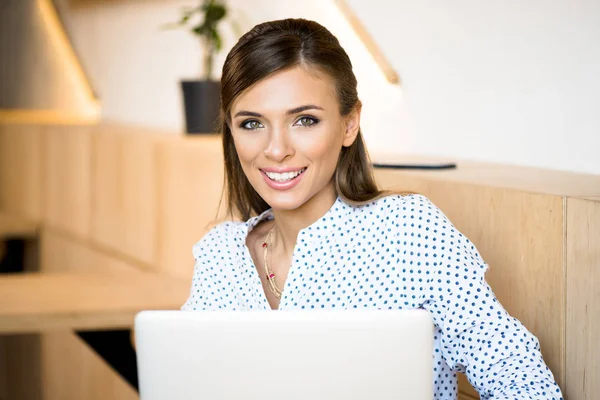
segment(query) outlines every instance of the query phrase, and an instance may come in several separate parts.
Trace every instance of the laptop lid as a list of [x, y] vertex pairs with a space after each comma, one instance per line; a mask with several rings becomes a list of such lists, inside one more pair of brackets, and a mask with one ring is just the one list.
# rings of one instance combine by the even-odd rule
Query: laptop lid
[[280, 400], [285, 399], [396, 399], [429, 400], [433, 399], [433, 324], [430, 314], [423, 310], [393, 311], [345, 311], [213, 312], [145, 311], [136, 316], [135, 327], [141, 400], [240, 399]]

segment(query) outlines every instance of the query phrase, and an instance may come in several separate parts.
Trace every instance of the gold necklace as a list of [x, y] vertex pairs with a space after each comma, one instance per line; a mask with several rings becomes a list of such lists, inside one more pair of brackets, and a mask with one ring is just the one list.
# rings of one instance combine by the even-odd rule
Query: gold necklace
[[267, 282], [268, 282], [270, 291], [274, 294], [277, 299], [280, 299], [282, 294], [282, 290], [277, 287], [275, 280], [275, 275], [269, 268], [267, 258], [268, 260], [268, 247], [272, 245], [270, 239], [274, 226], [268, 233], [264, 243], [263, 244], [264, 265], [265, 269]]

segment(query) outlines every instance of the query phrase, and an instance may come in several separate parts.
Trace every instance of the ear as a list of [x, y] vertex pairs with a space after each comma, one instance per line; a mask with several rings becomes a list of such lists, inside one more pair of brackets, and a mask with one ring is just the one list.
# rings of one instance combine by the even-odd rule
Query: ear
[[358, 134], [360, 126], [360, 117], [362, 108], [362, 104], [359, 100], [354, 108], [348, 115], [344, 117], [344, 123], [345, 129], [343, 141], [342, 145], [345, 147], [351, 146], [354, 142]]

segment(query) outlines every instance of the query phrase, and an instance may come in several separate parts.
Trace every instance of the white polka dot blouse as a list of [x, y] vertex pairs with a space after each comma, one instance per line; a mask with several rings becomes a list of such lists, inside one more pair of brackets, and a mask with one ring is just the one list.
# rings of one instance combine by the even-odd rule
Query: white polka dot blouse
[[[291, 266], [278, 310], [307, 309], [427, 309], [431, 314], [435, 323], [434, 342], [434, 399], [457, 399], [457, 372], [464, 373], [483, 399], [562, 399], [561, 392], [541, 355], [538, 340], [517, 320], [509, 315], [497, 300], [484, 278], [487, 267], [473, 244], [455, 228], [443, 213], [422, 195], [391, 195], [362, 206], [349, 205], [339, 197], [324, 216], [299, 232]], [[192, 249], [196, 261], [190, 295], [182, 309], [191, 311], [210, 310], [270, 310], [259, 276], [245, 243], [248, 232], [261, 221], [274, 218], [270, 209], [246, 222], [225, 222], [212, 229]]]

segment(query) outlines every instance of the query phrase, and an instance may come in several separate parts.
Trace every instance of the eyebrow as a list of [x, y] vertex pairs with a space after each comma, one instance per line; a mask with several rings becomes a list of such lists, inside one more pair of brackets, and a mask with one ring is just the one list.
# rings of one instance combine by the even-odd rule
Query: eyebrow
[[[313, 109], [320, 110], [324, 110], [322, 107], [314, 105], [303, 105], [286, 111], [286, 115], [292, 115], [300, 113], [304, 111]], [[263, 115], [259, 113], [255, 112], [242, 110], [235, 114], [234, 118], [236, 118], [240, 116], [244, 116], [259, 117], [257, 118], [263, 117]]]

